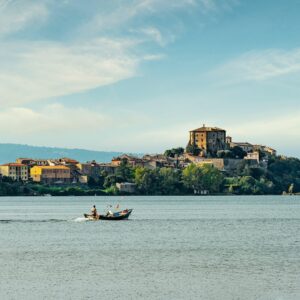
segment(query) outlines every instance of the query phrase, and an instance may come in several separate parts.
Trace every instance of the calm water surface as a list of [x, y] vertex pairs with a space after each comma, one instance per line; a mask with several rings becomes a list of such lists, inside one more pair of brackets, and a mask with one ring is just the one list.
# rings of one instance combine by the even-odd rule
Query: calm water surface
[[[56, 197], [12, 198], [0, 198], [0, 299], [219, 299], [269, 299], [296, 300], [300, 299], [300, 197], [115, 197]], [[120, 203], [123, 208], [135, 208], [130, 220], [119, 222], [82, 222], [79, 218], [95, 203], [99, 209], [105, 209], [108, 203]]]

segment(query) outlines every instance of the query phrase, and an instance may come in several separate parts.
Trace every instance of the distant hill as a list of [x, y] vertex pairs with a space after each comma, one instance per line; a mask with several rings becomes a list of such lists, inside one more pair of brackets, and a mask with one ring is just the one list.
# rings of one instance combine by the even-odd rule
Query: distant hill
[[81, 162], [84, 162], [94, 160], [98, 162], [109, 162], [113, 157], [123, 154], [120, 152], [114, 152], [96, 151], [80, 149], [73, 149], [49, 147], [43, 147], [26, 145], [16, 144], [0, 144], [0, 164], [10, 162], [14, 162], [16, 158], [23, 157], [45, 159], [67, 157], [75, 159]]

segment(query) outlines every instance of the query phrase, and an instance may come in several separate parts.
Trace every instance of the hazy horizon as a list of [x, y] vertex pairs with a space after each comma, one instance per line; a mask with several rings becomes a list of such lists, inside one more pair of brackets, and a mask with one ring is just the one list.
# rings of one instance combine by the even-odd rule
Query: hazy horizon
[[90, 0], [88, 6], [84, 1], [24, 0], [0, 0], [0, 143], [12, 143], [39, 146], [139, 153], [160, 153], [166, 149], [186, 145], [188, 141], [188, 131], [203, 125], [225, 128], [234, 141], [268, 145], [278, 150], [279, 154], [299, 157], [300, 142], [298, 129], [300, 125], [300, 107], [298, 81], [300, 75], [299, 0], [286, 1], [206, 0], [122, 0], [118, 1]]

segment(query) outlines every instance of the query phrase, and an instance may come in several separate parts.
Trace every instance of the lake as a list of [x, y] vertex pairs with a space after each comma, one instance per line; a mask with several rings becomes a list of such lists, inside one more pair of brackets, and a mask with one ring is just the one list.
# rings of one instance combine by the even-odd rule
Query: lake
[[[227, 299], [296, 300], [300, 299], [300, 197], [279, 196], [209, 197], [6, 197], [0, 198], [0, 299], [215, 299], [222, 300]], [[113, 222], [109, 221], [83, 222], [82, 214], [89, 211], [93, 204], [97, 205], [98, 211], [105, 210], [109, 203], [114, 204], [120, 203], [121, 208], [134, 208], [133, 213], [128, 221]]]

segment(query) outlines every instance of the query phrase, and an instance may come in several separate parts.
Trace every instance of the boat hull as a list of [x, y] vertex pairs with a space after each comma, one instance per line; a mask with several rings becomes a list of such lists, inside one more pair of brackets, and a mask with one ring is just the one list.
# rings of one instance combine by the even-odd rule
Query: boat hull
[[100, 220], [104, 220], [115, 221], [124, 220], [128, 219], [131, 213], [132, 213], [132, 209], [128, 209], [128, 210], [121, 211], [113, 214], [111, 215], [100, 215], [97, 217], [93, 217], [87, 214], [84, 214], [84, 217], [90, 220], [94, 220], [95, 221]]

